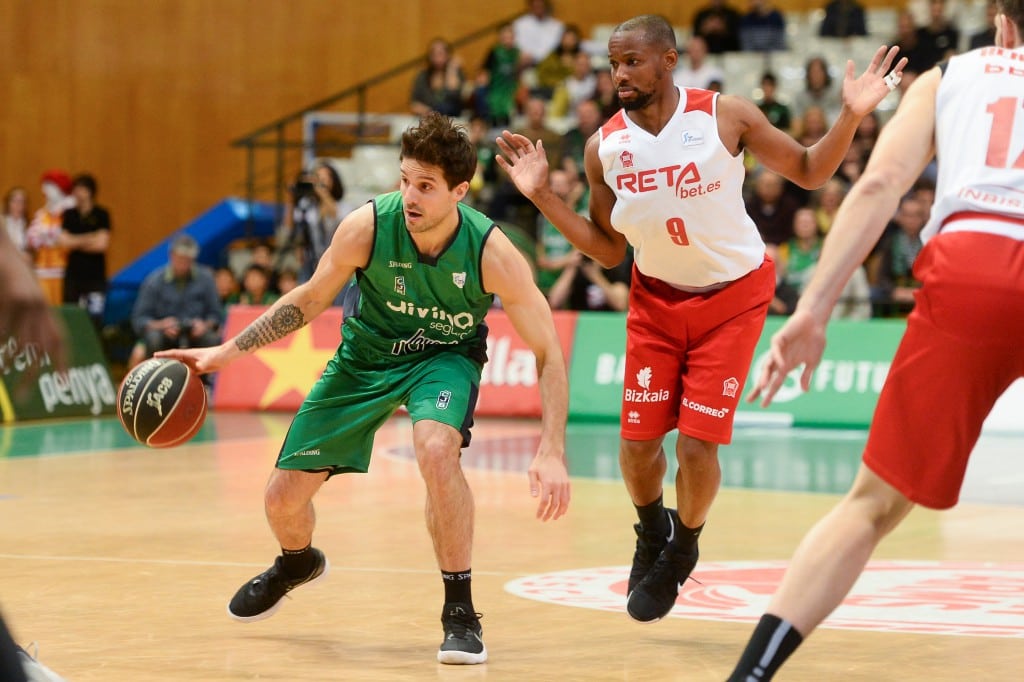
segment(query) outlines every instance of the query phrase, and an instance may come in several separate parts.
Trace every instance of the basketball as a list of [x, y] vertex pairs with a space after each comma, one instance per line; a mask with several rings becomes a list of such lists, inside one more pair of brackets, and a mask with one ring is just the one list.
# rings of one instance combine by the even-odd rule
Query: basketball
[[207, 410], [207, 396], [202, 380], [185, 364], [175, 359], [151, 358], [141, 363], [128, 372], [120, 384], [117, 399], [117, 411], [122, 427], [137, 441], [152, 448], [169, 448], [185, 443], [197, 433], [204, 422]]

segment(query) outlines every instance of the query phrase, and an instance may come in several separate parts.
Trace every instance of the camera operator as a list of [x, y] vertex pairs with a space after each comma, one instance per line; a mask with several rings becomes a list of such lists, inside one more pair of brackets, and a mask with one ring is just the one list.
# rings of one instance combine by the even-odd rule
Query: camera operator
[[221, 326], [224, 319], [224, 312], [212, 272], [209, 268], [195, 262], [199, 252], [199, 246], [192, 237], [182, 234], [171, 242], [168, 265], [151, 272], [142, 283], [132, 313], [132, 326], [138, 338], [128, 363], [130, 368], [149, 357], [158, 350], [207, 346], [219, 343]]
[[284, 214], [283, 235], [286, 248], [295, 248], [300, 262], [299, 281], [303, 282], [309, 279], [323, 253], [330, 243], [335, 229], [349, 209], [342, 201], [345, 191], [343, 183], [337, 171], [327, 161], [319, 161], [311, 171], [304, 171], [300, 173], [295, 183], [289, 187]]

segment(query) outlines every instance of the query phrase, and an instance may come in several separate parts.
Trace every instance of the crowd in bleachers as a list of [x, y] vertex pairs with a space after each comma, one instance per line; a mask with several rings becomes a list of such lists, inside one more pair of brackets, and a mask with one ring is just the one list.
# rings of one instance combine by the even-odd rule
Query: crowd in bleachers
[[[766, 0], [749, 0], [744, 8], [722, 0], [709, 0], [701, 7], [668, 18], [675, 25], [680, 56], [674, 79], [679, 86], [709, 89], [753, 99], [772, 123], [809, 147], [826, 133], [842, 107], [840, 88], [846, 58], [854, 59], [858, 72], [866, 67], [878, 46], [896, 44], [909, 60], [900, 89], [864, 119], [836, 175], [817, 191], [806, 191], [749, 161], [745, 190], [746, 208], [761, 233], [778, 270], [778, 295], [770, 310], [777, 314], [789, 314], [820, 253], [821, 244], [848, 189], [861, 175], [881, 128], [916, 75], [958, 50], [992, 42], [991, 10], [979, 0], [924, 0], [914, 9], [866, 9], [854, 0], [823, 0], [820, 10], [808, 13], [782, 13]], [[480, 64], [466, 64], [447, 39], [438, 36], [427, 44], [424, 68], [412, 76], [408, 111], [417, 116], [432, 109], [465, 120], [471, 138], [478, 148], [479, 165], [466, 201], [497, 221], [529, 257], [552, 307], [587, 310], [624, 310], [631, 262], [604, 271], [577, 252], [496, 167], [494, 139], [505, 127], [544, 144], [550, 162], [552, 187], [576, 212], [587, 212], [588, 188], [583, 166], [584, 143], [619, 107], [607, 64], [606, 43], [613, 26], [596, 26], [588, 33], [558, 18], [556, 5], [548, 0], [527, 0], [523, 15], [498, 29]], [[836, 314], [855, 319], [907, 315], [913, 303], [912, 261], [921, 245], [919, 234], [928, 216], [935, 171], [929, 167], [862, 268], [852, 278]], [[275, 262], [301, 281], [308, 277], [331, 227], [350, 209], [323, 193], [289, 201]], [[324, 161], [313, 172], [335, 176], [323, 186], [343, 187], [333, 164]], [[324, 205], [323, 215], [302, 215]], [[271, 268], [270, 283], [278, 276]]]
[[[781, 13], [765, 0], [751, 0], [741, 9], [724, 0], [709, 0], [702, 6], [669, 18], [676, 27], [680, 57], [675, 79], [679, 86], [705, 88], [752, 99], [773, 124], [808, 146], [825, 134], [841, 107], [839, 88], [845, 57], [854, 59], [859, 72], [879, 45], [896, 43], [910, 60], [899, 90], [863, 121], [837, 174], [818, 190], [807, 192], [749, 161], [745, 204], [778, 267], [777, 296], [770, 309], [774, 314], [789, 314], [820, 253], [822, 242], [848, 189], [860, 177], [880, 130], [913, 77], [954, 52], [992, 43], [992, 4], [981, 0], [924, 0], [917, 10], [865, 9], [854, 0], [823, 0], [821, 10], [809, 13]], [[595, 26], [587, 33], [561, 21], [549, 0], [528, 0], [523, 15], [499, 29], [481, 64], [465, 64], [445, 38], [436, 38], [427, 45], [424, 68], [412, 77], [408, 111], [417, 116], [433, 109], [464, 120], [478, 151], [478, 167], [466, 201], [496, 220], [529, 257], [552, 307], [583, 310], [624, 310], [632, 260], [605, 270], [578, 253], [496, 167], [494, 138], [504, 127], [544, 143], [550, 163], [552, 189], [576, 212], [586, 213], [589, 190], [583, 168], [584, 142], [619, 108], [605, 53], [611, 26]], [[32, 212], [33, 197], [21, 186], [7, 191], [0, 222], [34, 267], [54, 303], [69, 302], [84, 306], [100, 324], [106, 279], [104, 258], [110, 235], [110, 213], [95, 203], [96, 180], [52, 169], [41, 177], [42, 206]], [[234, 244], [209, 280], [222, 307], [238, 303], [266, 305], [310, 276], [337, 223], [359, 201], [347, 201], [344, 164], [325, 159], [302, 172], [290, 186], [276, 239]], [[913, 304], [913, 291], [918, 285], [911, 270], [934, 193], [935, 167], [928, 168], [903, 202], [867, 261], [852, 279], [836, 314], [852, 318], [907, 315]], [[136, 323], [135, 332], [145, 347], [145, 330]], [[136, 345], [137, 358], [153, 351]]]
[[[900, 89], [862, 123], [837, 174], [820, 189], [808, 192], [749, 161], [745, 195], [747, 207], [777, 265], [780, 292], [771, 310], [781, 315], [790, 312], [820, 253], [821, 243], [845, 194], [862, 173], [881, 128], [914, 77], [955, 52], [992, 42], [991, 2], [928, 0], [904, 10], [864, 8], [855, 0], [828, 0], [814, 13], [782, 13], [766, 0], [749, 0], [745, 7], [734, 7], [725, 0], [710, 0], [694, 11], [667, 18], [676, 26], [680, 57], [674, 81], [680, 86], [709, 89], [753, 99], [771, 122], [808, 147], [824, 136], [842, 107], [840, 88], [846, 58], [854, 59], [858, 72], [866, 67], [878, 46], [897, 44], [909, 61]], [[582, 150], [585, 139], [618, 108], [604, 53], [611, 26], [595, 26], [588, 37], [577, 26], [560, 21], [552, 1], [528, 0], [523, 16], [500, 29], [482, 65], [469, 75], [449, 46], [444, 52], [449, 64], [456, 62], [463, 86], [460, 111], [451, 108], [454, 93], [446, 88], [455, 80], [434, 76], [436, 98], [446, 103], [445, 113], [467, 118], [481, 151], [478, 177], [467, 200], [511, 231], [525, 232], [541, 285], [553, 306], [584, 309], [623, 309], [613, 284], [628, 284], [628, 267], [606, 272], [587, 263], [494, 166], [493, 138], [504, 127], [544, 143], [551, 167], [565, 172], [552, 174], [553, 189], [580, 213], [587, 210], [586, 177], [582, 170]], [[907, 315], [912, 305], [915, 282], [910, 267], [921, 245], [919, 233], [928, 217], [935, 168], [930, 167], [896, 214], [862, 269], [855, 274], [838, 314], [854, 318]], [[410, 108], [415, 113], [425, 100], [421, 87], [433, 74], [452, 71], [442, 65], [431, 42], [427, 69], [416, 77]]]

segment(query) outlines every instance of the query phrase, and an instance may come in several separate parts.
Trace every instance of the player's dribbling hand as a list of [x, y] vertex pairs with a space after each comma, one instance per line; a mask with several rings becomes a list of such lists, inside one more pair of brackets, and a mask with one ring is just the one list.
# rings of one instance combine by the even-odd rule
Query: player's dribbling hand
[[761, 407], [768, 406], [786, 379], [790, 371], [803, 364], [800, 380], [800, 385], [803, 391], [808, 391], [813, 372], [820, 362], [825, 346], [825, 330], [824, 325], [816, 321], [810, 313], [799, 310], [793, 313], [780, 330], [772, 336], [769, 357], [763, 366], [754, 386], [746, 397], [747, 402], [754, 402], [761, 396]]
[[548, 187], [548, 162], [542, 141], [538, 141], [536, 145], [523, 135], [515, 134], [506, 130], [495, 140], [501, 152], [495, 157], [498, 164], [506, 173], [524, 196], [531, 198], [540, 190]]
[[175, 359], [187, 364], [196, 374], [203, 374], [217, 371], [227, 364], [220, 353], [221, 346], [186, 349], [173, 349], [154, 352], [154, 357]]
[[558, 519], [567, 512], [570, 499], [570, 486], [568, 474], [563, 458], [538, 454], [534, 459], [528, 471], [531, 496], [540, 498], [536, 514], [537, 518], [543, 521]]

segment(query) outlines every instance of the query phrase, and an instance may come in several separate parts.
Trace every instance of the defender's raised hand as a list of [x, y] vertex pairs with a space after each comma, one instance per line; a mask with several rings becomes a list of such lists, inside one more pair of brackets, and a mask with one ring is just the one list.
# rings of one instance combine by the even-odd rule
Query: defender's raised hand
[[901, 79], [903, 70], [907, 63], [907, 58], [903, 58], [890, 70], [899, 50], [897, 46], [888, 48], [881, 46], [876, 52], [870, 64], [859, 78], [855, 78], [855, 66], [852, 60], [848, 60], [842, 88], [842, 101], [856, 116], [864, 116], [873, 111], [882, 100], [894, 89]]
[[548, 162], [542, 142], [538, 141], [536, 145], [523, 135], [515, 134], [505, 130], [500, 137], [496, 138], [496, 143], [502, 153], [495, 157], [498, 164], [508, 175], [520, 192], [529, 199], [538, 191], [548, 186]]

